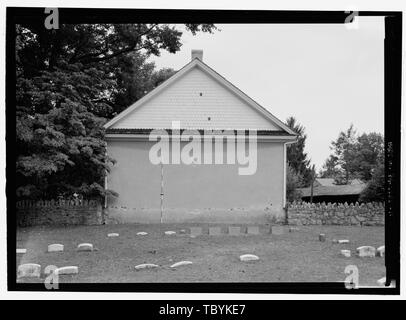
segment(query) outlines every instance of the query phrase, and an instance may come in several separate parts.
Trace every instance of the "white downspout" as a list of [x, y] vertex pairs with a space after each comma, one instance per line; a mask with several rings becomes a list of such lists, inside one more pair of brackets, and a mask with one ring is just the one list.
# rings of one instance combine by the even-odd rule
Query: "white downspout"
[[284, 173], [283, 182], [283, 198], [282, 205], [283, 203], [283, 208], [286, 208], [286, 182], [287, 178], [286, 174], [287, 166], [287, 150], [286, 146], [289, 144], [292, 144], [297, 142], [297, 136], [296, 139], [292, 141], [286, 142], [284, 144], [284, 148], [283, 153], [284, 151], [283, 162], [283, 169]]

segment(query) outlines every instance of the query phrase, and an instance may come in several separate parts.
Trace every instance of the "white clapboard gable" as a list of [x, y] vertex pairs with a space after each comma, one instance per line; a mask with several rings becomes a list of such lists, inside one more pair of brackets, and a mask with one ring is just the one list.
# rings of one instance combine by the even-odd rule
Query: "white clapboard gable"
[[278, 131], [285, 131], [291, 134], [295, 134], [279, 120], [198, 59], [194, 59], [172, 77], [107, 123], [105, 127], [111, 129], [171, 129], [173, 121], [180, 121], [180, 129], [248, 129]]

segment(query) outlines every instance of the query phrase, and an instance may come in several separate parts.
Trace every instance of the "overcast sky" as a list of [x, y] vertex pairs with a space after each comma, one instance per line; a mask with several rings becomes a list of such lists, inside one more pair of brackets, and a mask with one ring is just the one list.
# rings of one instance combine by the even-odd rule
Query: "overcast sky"
[[307, 137], [306, 151], [318, 170], [331, 152], [329, 148], [330, 144], [339, 134], [353, 123], [358, 133], [375, 131], [383, 133], [384, 125], [384, 23], [382, 18], [362, 18], [357, 21], [358, 28], [349, 29], [344, 25], [235, 24], [217, 25], [221, 30], [211, 34], [199, 34], [192, 36], [188, 31], [183, 34], [181, 51], [175, 54], [163, 52], [160, 57], [151, 57], [158, 68], [168, 67], [177, 70], [189, 62], [192, 49], [203, 49], [203, 61], [284, 122], [288, 116], [293, 115], [306, 128]]

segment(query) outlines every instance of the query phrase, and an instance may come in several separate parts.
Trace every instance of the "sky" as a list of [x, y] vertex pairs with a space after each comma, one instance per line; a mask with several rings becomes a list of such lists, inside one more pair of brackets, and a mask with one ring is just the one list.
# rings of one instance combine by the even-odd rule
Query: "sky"
[[[158, 68], [171, 68], [178, 70], [191, 60], [191, 49], [202, 49], [204, 62], [281, 120], [285, 121], [289, 116], [293, 116], [304, 126], [307, 137], [305, 150], [312, 164], [316, 164], [316, 170], [321, 169], [324, 162], [331, 153], [330, 146], [340, 133], [353, 124], [358, 133], [379, 132], [383, 134], [384, 124], [384, 24], [383, 18], [358, 17], [353, 25], [335, 24], [312, 25], [258, 24], [224, 24], [215, 25], [222, 31], [217, 31], [213, 34], [199, 33], [195, 36], [185, 30], [182, 36], [182, 49], [174, 55], [163, 51], [160, 57], [151, 57]], [[178, 28], [184, 30], [183, 26], [179, 24]]]

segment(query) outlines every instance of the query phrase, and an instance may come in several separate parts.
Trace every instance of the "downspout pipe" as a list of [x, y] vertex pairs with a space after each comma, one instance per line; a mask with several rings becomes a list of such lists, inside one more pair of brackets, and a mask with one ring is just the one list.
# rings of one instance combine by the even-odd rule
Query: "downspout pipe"
[[284, 151], [284, 164], [283, 162], [284, 173], [283, 182], [284, 180], [283, 187], [283, 199], [282, 206], [285, 212], [285, 218], [286, 224], [288, 221], [288, 210], [286, 200], [286, 183], [287, 177], [286, 173], [287, 167], [287, 145], [289, 145], [297, 142], [298, 141], [298, 137], [297, 135], [295, 139], [290, 141], [284, 142], [284, 147], [283, 145]]

